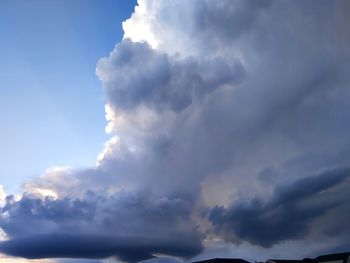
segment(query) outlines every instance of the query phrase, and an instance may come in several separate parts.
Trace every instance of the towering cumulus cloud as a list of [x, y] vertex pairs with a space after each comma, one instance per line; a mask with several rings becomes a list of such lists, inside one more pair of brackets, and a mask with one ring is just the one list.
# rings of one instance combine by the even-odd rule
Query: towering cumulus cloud
[[58, 168], [49, 169], [41, 177], [27, 183], [21, 198], [7, 197], [1, 210], [0, 225], [8, 239], [0, 244], [1, 253], [28, 258], [84, 258], [95, 259], [114, 258], [129, 262], [169, 256], [182, 260], [216, 255], [261, 258], [269, 256], [312, 256], [322, 252], [337, 251], [350, 248], [350, 193], [350, 87], [350, 22], [349, 17], [350, 5], [347, 0], [291, 1], [255, 0], [195, 0], [191, 1], [139, 0], [132, 17], [123, 23], [124, 38], [109, 55], [98, 62], [97, 71], [106, 95], [106, 130], [111, 136], [95, 165], [86, 169]]

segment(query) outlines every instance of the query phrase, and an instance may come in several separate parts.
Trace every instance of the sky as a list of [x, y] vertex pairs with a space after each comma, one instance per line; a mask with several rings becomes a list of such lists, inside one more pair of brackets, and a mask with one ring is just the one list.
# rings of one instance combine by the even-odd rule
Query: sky
[[0, 1], [0, 47], [1, 51], [0, 72], [0, 119], [2, 126], [0, 133], [0, 156], [2, 163], [0, 170], [1, 182], [10, 193], [20, 191], [19, 186], [23, 181], [38, 175], [50, 167], [59, 165], [68, 166], [85, 166], [95, 162], [97, 154], [103, 149], [103, 144], [107, 137], [104, 131], [104, 102], [101, 84], [95, 74], [95, 70], [98, 59], [109, 53], [122, 37], [121, 22], [131, 15], [135, 1], [124, 1], [94, 0], [82, 1], [54, 0], [50, 1], [40, 0], [26, 1], [25, 0]]
[[0, 196], [0, 253], [4, 262], [97, 263], [115, 262], [180, 263], [216, 257], [240, 257], [251, 261], [272, 258], [303, 258], [350, 250], [349, 214], [350, 206], [350, 125], [348, 119], [350, 108], [350, 37], [349, 2], [345, 0], [293, 1], [259, 0], [176, 0], [138, 0], [137, 4], [125, 1], [36, 1], [28, 7], [23, 1], [1, 2], [1, 32], [8, 32], [0, 45], [4, 57], [1, 61], [1, 119], [5, 127], [0, 134], [3, 141]]

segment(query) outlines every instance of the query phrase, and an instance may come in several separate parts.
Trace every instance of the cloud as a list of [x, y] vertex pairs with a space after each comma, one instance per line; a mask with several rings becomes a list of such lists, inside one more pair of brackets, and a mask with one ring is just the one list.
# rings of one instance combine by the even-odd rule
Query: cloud
[[10, 257], [2, 254], [0, 254], [0, 263], [57, 263], [51, 260], [45, 259], [39, 259], [31, 260], [14, 257]]
[[[9, 238], [0, 247], [5, 253], [26, 257], [105, 257], [116, 256], [129, 262], [165, 254], [176, 257], [192, 257], [204, 250], [212, 255], [218, 239], [220, 244], [218, 251], [234, 251], [233, 245], [253, 257], [249, 252], [275, 256], [274, 248], [283, 256], [293, 251], [293, 256], [302, 254], [299, 249], [309, 243], [310, 253], [333, 251], [350, 243], [346, 225], [347, 218], [341, 215], [349, 206], [347, 193], [350, 144], [350, 128], [348, 117], [350, 111], [349, 36], [347, 30], [349, 4], [345, 1], [252, 1], [156, 1], [140, 0], [131, 18], [123, 23], [124, 37], [109, 55], [98, 62], [96, 73], [101, 80], [106, 97], [107, 131], [111, 136], [95, 165], [83, 169], [65, 168], [48, 169], [42, 176], [25, 183], [24, 192], [21, 199], [8, 198], [1, 212], [0, 225]], [[82, 238], [82, 244], [73, 252], [66, 246]], [[26, 249], [29, 238], [34, 241], [32, 249]], [[209, 219], [202, 215], [211, 210]], [[110, 249], [101, 250], [101, 243]], [[130, 251], [141, 258], [133, 258]]]
[[345, 190], [349, 187], [350, 170], [347, 168], [324, 172], [319, 175], [300, 179], [290, 185], [277, 188], [269, 200], [264, 202], [258, 199], [254, 199], [248, 203], [234, 204], [231, 208], [216, 207], [211, 210], [209, 216], [217, 230], [223, 237], [229, 241], [240, 240], [246, 240], [253, 244], [269, 247], [284, 240], [301, 239], [308, 235], [312, 228], [318, 228], [314, 220], [323, 216], [332, 210], [340, 210], [336, 218], [333, 213], [332, 221], [328, 222], [332, 224], [342, 218], [347, 217], [344, 212], [342, 205], [346, 204], [349, 197]]
[[58, 258], [62, 257], [75, 258], [105, 258], [115, 256], [123, 260], [132, 262], [153, 257], [153, 254], [162, 253], [182, 257], [190, 257], [201, 251], [200, 237], [190, 218], [190, 206], [185, 200], [175, 199], [169, 199], [149, 200], [147, 195], [124, 193], [108, 197], [96, 196], [92, 193], [88, 193], [84, 199], [56, 199], [48, 198], [44, 199], [25, 196], [17, 202], [9, 197], [2, 211], [3, 216], [0, 221], [1, 226], [10, 239], [0, 244], [0, 251], [13, 256], [19, 256], [27, 258]]
[[168, 239], [156, 240], [152, 238], [143, 239], [142, 237], [128, 238], [123, 238], [119, 240], [113, 237], [109, 237], [105, 235], [101, 236], [85, 236], [82, 234], [75, 236], [58, 234], [58, 235], [51, 234], [46, 236], [38, 235], [30, 236], [23, 238], [15, 239], [2, 243], [0, 249], [10, 255], [31, 258], [57, 258], [61, 257], [76, 258], [106, 258], [112, 256], [118, 256], [119, 259], [131, 262], [139, 262], [137, 261], [148, 259], [153, 257], [152, 253], [166, 253], [170, 255], [183, 256], [185, 257], [192, 256], [200, 251], [198, 247], [192, 248], [183, 238], [175, 242], [166, 240]]
[[1, 184], [0, 186], [0, 207], [1, 207], [5, 204], [6, 194], [6, 193], [3, 186]]
[[244, 74], [244, 70], [242, 66], [238, 61], [232, 60], [226, 60], [221, 57], [210, 59], [204, 58], [196, 59], [191, 57], [182, 59], [178, 59], [175, 57], [170, 57], [165, 53], [159, 52], [153, 49], [146, 43], [135, 43], [125, 38], [114, 50], [108, 58], [100, 60], [97, 69], [97, 74], [103, 82], [107, 95], [107, 101], [109, 105], [124, 110], [129, 111], [142, 104], [146, 106], [157, 110], [165, 108], [178, 112], [183, 110], [189, 106], [195, 98], [201, 97], [212, 92], [216, 89], [226, 85], [234, 85], [240, 82], [243, 78]]

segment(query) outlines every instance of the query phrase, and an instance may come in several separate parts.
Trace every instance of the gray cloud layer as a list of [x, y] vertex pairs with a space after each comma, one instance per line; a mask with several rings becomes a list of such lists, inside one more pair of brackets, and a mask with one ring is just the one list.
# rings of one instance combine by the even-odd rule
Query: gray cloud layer
[[[252, 243], [268, 247], [284, 240], [295, 239], [301, 239], [308, 234], [312, 226], [313, 220], [333, 210], [343, 211], [342, 216], [343, 220], [350, 220], [350, 216], [345, 212], [349, 209], [348, 201], [350, 197], [347, 190], [350, 185], [350, 170], [348, 169], [326, 171], [320, 175], [300, 179], [291, 185], [277, 188], [268, 201], [264, 202], [258, 199], [254, 199], [248, 203], [236, 204], [227, 209], [220, 207], [216, 207], [212, 209], [209, 216], [217, 230], [221, 234], [229, 241], [231, 237], [236, 235], [239, 239], [248, 241]], [[329, 224], [334, 224], [338, 218], [334, 217]], [[339, 231], [347, 231], [340, 228]], [[232, 241], [237, 240], [236, 236]]]
[[85, 235], [79, 232], [79, 235], [49, 234], [50, 235], [34, 235], [3, 242], [0, 247], [2, 251], [9, 255], [25, 257], [30, 259], [45, 258], [58, 258], [62, 257], [75, 258], [82, 258], [98, 259], [116, 256], [120, 259], [130, 262], [139, 262], [137, 261], [153, 258], [153, 254], [160, 254], [175, 255], [179, 257], [187, 257], [192, 256], [201, 251], [200, 246], [193, 246], [192, 242], [187, 241], [189, 237], [185, 237], [176, 241], [167, 239], [157, 240], [150, 238], [134, 237], [136, 238], [124, 237], [119, 239], [115, 237], [110, 237], [106, 235], [99, 236], [91, 235]]
[[[287, 255], [293, 245], [314, 244], [306, 254], [334, 251], [350, 245], [346, 222], [350, 219], [343, 215], [349, 208], [348, 194], [349, 178], [350, 128], [348, 117], [350, 110], [350, 70], [348, 1], [238, 1], [225, 0], [213, 1], [152, 1], [144, 0], [124, 25], [125, 37], [106, 58], [101, 59], [97, 67], [97, 75], [102, 81], [107, 103], [108, 130], [114, 137], [107, 144], [96, 166], [80, 170], [49, 171], [41, 177], [26, 184], [26, 192], [20, 201], [9, 197], [1, 212], [0, 225], [10, 239], [0, 245], [0, 250], [6, 253], [30, 258], [61, 257], [101, 258], [114, 255], [131, 262], [161, 254], [187, 258], [211, 249], [210, 244], [216, 240], [239, 245], [242, 250], [253, 245], [261, 247], [269, 255], [277, 245], [282, 256]], [[33, 194], [39, 190], [49, 190], [57, 194], [57, 199], [42, 199]], [[82, 239], [72, 252], [66, 247]], [[29, 240], [33, 240], [33, 247], [26, 249]]]
[[54, 200], [50, 198], [43, 199], [31, 197], [24, 197], [19, 201], [15, 201], [9, 196], [1, 213], [8, 215], [0, 220], [1, 226], [11, 239], [0, 244], [0, 250], [10, 255], [34, 258], [70, 257], [103, 258], [114, 256], [124, 260], [133, 262], [150, 258], [157, 253], [187, 257], [192, 256], [201, 251], [198, 232], [191, 226], [189, 217], [190, 207], [186, 201], [178, 199], [169, 200], [164, 198], [159, 200], [149, 200], [146, 195], [119, 194], [107, 198], [88, 193], [84, 199], [69, 199], [69, 198]]

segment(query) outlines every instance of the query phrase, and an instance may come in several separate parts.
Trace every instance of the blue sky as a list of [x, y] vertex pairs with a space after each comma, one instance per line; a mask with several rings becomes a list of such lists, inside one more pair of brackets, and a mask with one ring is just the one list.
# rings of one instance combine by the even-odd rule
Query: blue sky
[[97, 155], [102, 149], [107, 136], [104, 132], [105, 121], [104, 116], [104, 100], [100, 82], [95, 75], [96, 64], [99, 58], [107, 56], [114, 46], [122, 37], [121, 22], [129, 17], [136, 1], [88, 0], [41, 0], [25, 1], [0, 1], [0, 48], [1, 52], [0, 69], [0, 121], [1, 125], [0, 136], [0, 156], [1, 160], [0, 173], [1, 182], [9, 192], [15, 191], [23, 181], [41, 173], [50, 166], [67, 165], [78, 167], [94, 164]]

